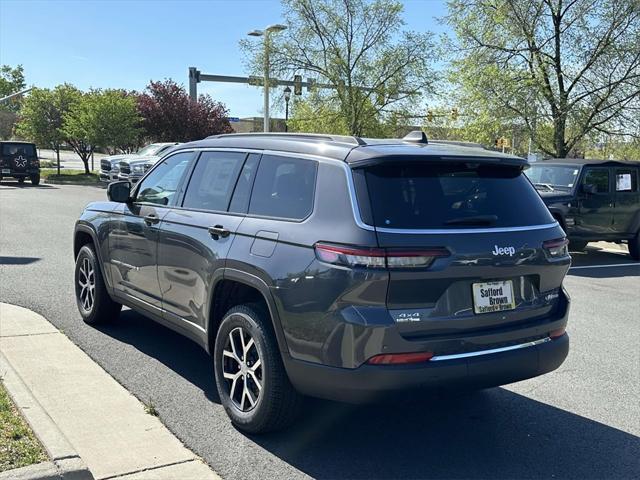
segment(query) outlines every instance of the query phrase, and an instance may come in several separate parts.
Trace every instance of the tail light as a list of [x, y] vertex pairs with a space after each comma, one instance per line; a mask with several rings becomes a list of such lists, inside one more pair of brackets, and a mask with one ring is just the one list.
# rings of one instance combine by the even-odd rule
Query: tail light
[[40, 163], [39, 160], [33, 160], [30, 162], [30, 166], [33, 167], [40, 167]]
[[550, 332], [549, 333], [549, 337], [552, 339], [556, 339], [561, 337], [566, 333], [566, 329], [563, 327], [564, 328], [557, 329]]
[[370, 358], [367, 362], [368, 364], [377, 365], [389, 365], [410, 364], [428, 362], [435, 354], [431, 352], [417, 352], [415, 353], [389, 354], [381, 354]]
[[445, 248], [415, 249], [410, 250], [343, 246], [338, 245], [318, 243], [315, 247], [316, 257], [321, 261], [328, 263], [353, 267], [380, 268], [424, 268], [430, 266], [436, 258], [449, 256], [450, 252]]
[[566, 256], [568, 255], [568, 245], [569, 243], [568, 238], [561, 238], [550, 240], [543, 242], [543, 248], [546, 250], [550, 257], [555, 258]]

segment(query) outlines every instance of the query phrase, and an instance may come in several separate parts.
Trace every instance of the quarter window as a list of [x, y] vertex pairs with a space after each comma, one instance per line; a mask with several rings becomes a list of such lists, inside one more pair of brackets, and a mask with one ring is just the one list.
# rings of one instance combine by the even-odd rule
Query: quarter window
[[192, 152], [183, 152], [171, 156], [162, 161], [151, 173], [142, 180], [137, 194], [136, 201], [140, 203], [151, 203], [161, 205], [169, 205], [173, 204], [180, 182], [193, 156]]
[[592, 185], [596, 186], [596, 193], [609, 193], [609, 170], [601, 168], [602, 169], [588, 169], [586, 172], [583, 183], [585, 185]]
[[187, 208], [215, 211], [227, 211], [230, 199], [247, 153], [235, 152], [203, 152], [200, 157], [192, 175], [184, 199], [183, 206]]
[[249, 207], [249, 214], [297, 220], [302, 220], [312, 212], [317, 166], [317, 162], [311, 160], [267, 155], [263, 155], [258, 170]]

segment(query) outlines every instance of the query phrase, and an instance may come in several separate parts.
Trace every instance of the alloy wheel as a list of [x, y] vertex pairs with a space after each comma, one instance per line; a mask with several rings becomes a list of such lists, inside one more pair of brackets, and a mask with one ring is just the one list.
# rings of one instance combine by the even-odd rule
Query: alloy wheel
[[229, 397], [237, 409], [243, 412], [249, 411], [255, 407], [261, 394], [263, 386], [263, 373], [262, 362], [255, 342], [251, 334], [241, 327], [236, 327], [229, 332], [222, 356], [222, 370]]
[[79, 296], [80, 302], [84, 310], [88, 312], [92, 310], [95, 298], [95, 271], [92, 263], [89, 258], [83, 258], [81, 266], [79, 270], [78, 279], [78, 284], [80, 288]]

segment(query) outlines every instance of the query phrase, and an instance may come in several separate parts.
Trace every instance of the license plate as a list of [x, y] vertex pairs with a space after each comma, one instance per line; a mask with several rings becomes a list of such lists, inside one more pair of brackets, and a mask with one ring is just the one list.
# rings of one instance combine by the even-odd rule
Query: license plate
[[474, 283], [472, 286], [473, 291], [474, 311], [477, 314], [489, 313], [515, 309], [515, 302], [513, 292], [513, 284], [511, 280], [502, 281], [479, 283]]
[[9, 169], [2, 169], [1, 172], [3, 174], [10, 174], [11, 172], [11, 170]]

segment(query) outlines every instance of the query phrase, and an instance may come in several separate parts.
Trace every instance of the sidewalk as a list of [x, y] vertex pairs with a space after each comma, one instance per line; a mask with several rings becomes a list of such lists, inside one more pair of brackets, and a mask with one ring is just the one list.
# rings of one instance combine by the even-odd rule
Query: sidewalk
[[[146, 413], [142, 404], [65, 336], [41, 316], [27, 309], [0, 303], [0, 374], [9, 393], [55, 462], [60, 455], [51, 451], [52, 442], [59, 445], [58, 450], [63, 452], [61, 460], [73, 461], [78, 471], [84, 463], [96, 480], [116, 479], [120, 480], [211, 479], [219, 478], [210, 468], [184, 446], [157, 418]], [[40, 407], [41, 415], [34, 415], [35, 407]], [[91, 478], [87, 475], [72, 478]]]

